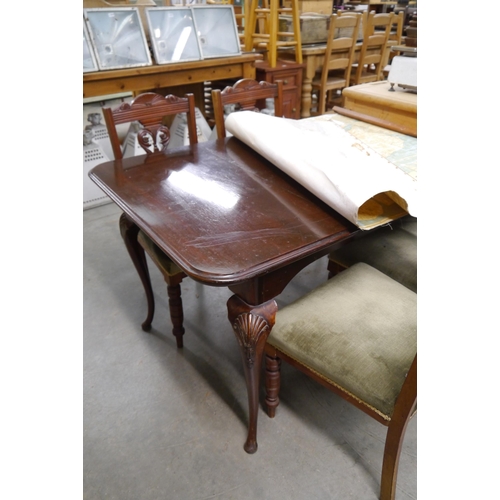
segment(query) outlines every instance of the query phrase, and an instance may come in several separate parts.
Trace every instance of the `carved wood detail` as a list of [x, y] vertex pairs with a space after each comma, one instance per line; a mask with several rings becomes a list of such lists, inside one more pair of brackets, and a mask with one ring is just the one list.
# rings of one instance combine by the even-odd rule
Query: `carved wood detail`
[[233, 324], [233, 328], [240, 346], [245, 352], [247, 364], [250, 366], [255, 363], [256, 346], [262, 334], [269, 334], [270, 330], [269, 324], [263, 317], [250, 313], [243, 313], [237, 317]]
[[168, 105], [179, 104], [185, 105], [187, 98], [180, 97], [170, 94], [166, 96], [151, 92], [146, 92], [136, 97], [131, 103], [127, 102], [123, 103], [114, 110], [114, 113], [124, 112], [133, 110], [137, 110], [164, 104]]
[[274, 325], [277, 308], [276, 300], [271, 300], [262, 304], [254, 306], [248, 304], [234, 294], [228, 301], [228, 316], [239, 344], [244, 364], [244, 368], [249, 404], [249, 425], [247, 438], [244, 448], [247, 453], [255, 453], [257, 449], [257, 442], [256, 438], [259, 397], [259, 382], [264, 346], [271, 330]]
[[252, 111], [259, 112], [260, 110], [257, 105], [257, 101], [270, 96], [271, 94], [274, 98], [277, 95], [278, 91], [277, 85], [266, 81], [259, 82], [251, 79], [241, 79], [233, 86], [226, 87], [222, 92], [225, 102], [231, 102], [236, 103], [239, 111]]
[[139, 144], [145, 151], [148, 155], [153, 153], [160, 152], [166, 149], [171, 137], [170, 131], [165, 125], [159, 125], [161, 126], [141, 129], [138, 133], [138, 140]]

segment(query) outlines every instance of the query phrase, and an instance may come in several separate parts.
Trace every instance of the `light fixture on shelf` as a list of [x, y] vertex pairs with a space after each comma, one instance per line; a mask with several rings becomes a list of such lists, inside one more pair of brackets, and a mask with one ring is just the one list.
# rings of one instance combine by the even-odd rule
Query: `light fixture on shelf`
[[90, 42], [90, 38], [86, 24], [83, 17], [83, 73], [89, 72], [98, 71], [97, 61], [96, 60], [92, 46]]
[[98, 66], [100, 70], [117, 69], [145, 66], [150, 66], [152, 62], [138, 10], [134, 7], [130, 8], [106, 8], [84, 9], [84, 15], [90, 36], [91, 42], [94, 48]]
[[200, 48], [197, 39], [195, 27], [191, 8], [158, 8], [146, 9], [146, 13], [155, 61], [159, 64], [172, 63], [183, 61], [199, 60], [202, 58]]
[[232, 5], [221, 5], [199, 6], [192, 7], [192, 9], [196, 28], [201, 51], [203, 58], [208, 58], [228, 56], [241, 54], [241, 52], [234, 10]]

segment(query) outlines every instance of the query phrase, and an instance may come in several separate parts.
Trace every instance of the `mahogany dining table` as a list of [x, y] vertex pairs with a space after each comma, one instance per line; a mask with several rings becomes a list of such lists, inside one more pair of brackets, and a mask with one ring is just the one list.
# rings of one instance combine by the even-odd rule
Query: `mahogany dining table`
[[244, 448], [247, 453], [254, 453], [257, 449], [257, 419], [259, 403], [259, 383], [264, 344], [275, 322], [277, 304], [274, 298], [282, 292], [295, 275], [309, 264], [362, 234], [360, 230], [279, 169], [235, 137], [231, 137], [170, 150], [155, 155], [134, 157], [103, 163], [91, 169], [89, 176], [124, 212], [126, 229], [122, 234], [131, 258], [137, 260], [139, 250], [136, 238], [138, 227], [143, 231], [192, 279], [209, 286], [227, 287], [234, 293], [227, 303], [228, 317], [241, 351], [249, 403], [249, 418], [248, 433]]

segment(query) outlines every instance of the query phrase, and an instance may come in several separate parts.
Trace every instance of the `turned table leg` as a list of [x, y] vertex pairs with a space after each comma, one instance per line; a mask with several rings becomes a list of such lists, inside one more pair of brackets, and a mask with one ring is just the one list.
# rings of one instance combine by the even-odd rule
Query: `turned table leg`
[[146, 331], [150, 330], [154, 314], [154, 298], [146, 259], [144, 250], [138, 242], [137, 237], [139, 230], [138, 226], [124, 214], [122, 214], [119, 221], [120, 232], [128, 252], [138, 273], [144, 288], [146, 294], [148, 307], [148, 312], [146, 320], [142, 324], [142, 329]]
[[304, 81], [302, 86], [301, 105], [301, 118], [307, 118], [311, 116], [312, 92], [312, 79], [309, 79], [304, 76]]
[[277, 305], [274, 299], [257, 306], [251, 306], [234, 294], [227, 302], [228, 316], [239, 344], [242, 356], [248, 395], [249, 407], [249, 422], [248, 435], [244, 447], [245, 451], [251, 454], [257, 451], [257, 420], [259, 404], [259, 386], [261, 367], [265, 343], [274, 324], [277, 310]]

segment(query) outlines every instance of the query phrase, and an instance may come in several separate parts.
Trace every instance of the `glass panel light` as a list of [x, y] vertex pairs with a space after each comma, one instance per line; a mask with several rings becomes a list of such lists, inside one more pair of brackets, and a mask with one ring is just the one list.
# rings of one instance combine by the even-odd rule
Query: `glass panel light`
[[84, 14], [93, 46], [95, 50], [98, 65], [101, 70], [148, 66], [152, 64], [151, 58], [137, 8], [108, 8], [84, 9]]
[[90, 42], [90, 38], [88, 32], [85, 22], [85, 20], [83, 17], [83, 72], [89, 72], [98, 71], [98, 68], [95, 56]]
[[192, 12], [190, 8], [158, 8], [146, 9], [150, 35], [155, 59], [157, 64], [173, 63], [183, 61], [202, 60], [201, 52], [198, 44]]
[[195, 24], [203, 58], [208, 58], [235, 55], [241, 54], [240, 46], [233, 6], [231, 5], [222, 5], [218, 6], [192, 6]]

